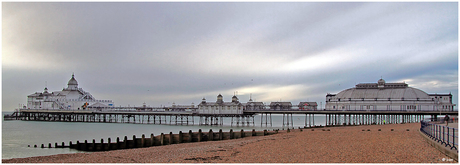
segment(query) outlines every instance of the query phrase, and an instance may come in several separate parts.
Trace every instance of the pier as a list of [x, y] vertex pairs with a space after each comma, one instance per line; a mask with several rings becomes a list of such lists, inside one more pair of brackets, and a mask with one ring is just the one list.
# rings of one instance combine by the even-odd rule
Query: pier
[[[277, 109], [251, 110], [246, 110], [241, 114], [200, 114], [193, 110], [185, 111], [140, 111], [114, 110], [108, 111], [86, 110], [53, 110], [31, 109], [22, 109], [10, 115], [5, 115], [4, 120], [44, 121], [55, 122], [85, 122], [108, 123], [122, 123], [145, 124], [187, 125], [195, 125], [197, 121], [198, 125], [224, 125], [224, 119], [225, 118], [230, 119], [231, 123], [225, 123], [234, 126], [255, 126], [254, 117], [259, 114], [261, 117], [260, 126], [273, 126], [272, 118], [272, 114], [283, 114], [283, 127], [294, 127], [293, 114], [300, 114], [305, 115], [305, 127], [315, 127], [315, 115], [321, 115], [325, 116], [326, 126], [366, 125], [394, 124], [419, 122], [423, 120], [425, 116], [429, 115], [433, 119], [437, 119], [438, 116], [449, 115], [457, 115], [458, 111], [341, 111], [319, 110], [281, 110]], [[199, 117], [199, 121], [194, 120], [195, 117]]]
[[342, 111], [320, 110], [311, 111], [295, 110], [276, 110], [268, 109], [270, 110], [248, 111], [243, 112], [246, 114], [261, 114], [261, 126], [266, 125], [264, 126], [272, 125], [271, 114], [283, 114], [283, 126], [293, 126], [293, 121], [292, 114], [305, 114], [305, 126], [311, 127], [315, 127], [314, 115], [325, 115], [326, 126], [335, 126], [358, 125], [370, 125], [393, 124], [410, 123], [419, 122], [423, 120], [425, 115], [426, 116], [430, 115], [432, 119], [437, 119], [438, 115], [442, 116], [447, 114], [448, 115], [458, 115], [458, 111], [374, 111]]

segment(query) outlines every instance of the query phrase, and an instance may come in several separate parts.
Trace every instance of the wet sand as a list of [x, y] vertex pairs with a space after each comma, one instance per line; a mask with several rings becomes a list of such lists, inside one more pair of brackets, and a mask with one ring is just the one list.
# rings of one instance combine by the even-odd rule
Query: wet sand
[[418, 131], [420, 127], [419, 122], [409, 124], [379, 125], [361, 126], [333, 127], [298, 130], [293, 130], [289, 133], [282, 131], [278, 134], [269, 136], [249, 137], [238, 139], [219, 141], [188, 143], [137, 149], [117, 150], [104, 152], [84, 153], [66, 154], [25, 158], [3, 159], [1, 163], [455, 163], [439, 151], [429, 145]]

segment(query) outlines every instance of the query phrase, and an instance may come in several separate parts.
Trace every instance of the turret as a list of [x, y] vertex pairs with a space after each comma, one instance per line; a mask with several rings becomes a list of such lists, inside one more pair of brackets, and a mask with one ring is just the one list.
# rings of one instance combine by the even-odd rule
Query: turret
[[217, 99], [216, 103], [218, 104], [222, 104], [223, 102], [223, 97], [220, 93], [217, 97]]
[[74, 74], [72, 74], [72, 78], [69, 80], [67, 86], [68, 84], [68, 89], [77, 89], [78, 87], [78, 83], [74, 77]]
[[237, 103], [238, 101], [238, 99], [236, 95], [235, 94], [232, 98], [232, 102]]

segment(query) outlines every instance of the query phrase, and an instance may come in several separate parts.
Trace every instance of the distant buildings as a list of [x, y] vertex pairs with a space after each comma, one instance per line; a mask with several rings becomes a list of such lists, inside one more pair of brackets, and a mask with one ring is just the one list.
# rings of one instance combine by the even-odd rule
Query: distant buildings
[[113, 100], [96, 100], [90, 93], [85, 91], [81, 88], [78, 88], [78, 83], [73, 74], [71, 78], [68, 82], [68, 87], [63, 89], [62, 91], [57, 91], [49, 93], [47, 88], [45, 86], [44, 92], [37, 92], [32, 94], [27, 97], [27, 109], [69, 109], [76, 110], [90, 108], [102, 109], [106, 108], [110, 108], [114, 106]]
[[326, 94], [326, 110], [353, 110], [370, 111], [374, 110], [389, 111], [453, 111], [455, 104], [452, 104], [452, 94], [430, 94], [418, 89], [410, 87], [405, 83], [386, 83], [382, 78], [376, 83], [363, 83], [357, 84], [354, 88], [350, 88], [342, 91], [337, 94]]
[[[386, 83], [382, 78], [376, 83], [362, 83], [358, 84], [353, 88], [346, 89], [336, 94], [326, 94], [325, 110], [355, 111], [449, 111], [453, 111], [455, 104], [452, 103], [452, 94], [428, 94], [421, 90], [410, 87], [405, 83]], [[301, 102], [297, 105], [294, 105], [290, 102], [272, 102], [267, 106], [262, 102], [254, 102], [251, 97], [247, 103], [242, 103], [238, 101], [238, 97], [234, 95], [231, 102], [224, 102], [223, 97], [220, 93], [215, 102], [207, 102], [204, 97], [198, 106], [191, 105], [183, 106], [173, 104], [173, 107], [157, 107], [159, 108], [147, 107], [144, 102], [144, 107], [133, 107], [138, 111], [155, 111], [159, 110], [172, 111], [195, 111], [199, 114], [239, 115], [247, 111], [276, 110], [317, 110], [318, 104], [315, 102]], [[116, 109], [112, 100], [97, 100], [89, 93], [78, 87], [78, 83], [73, 74], [71, 78], [68, 82], [67, 88], [63, 88], [62, 91], [49, 92], [45, 86], [44, 92], [37, 92], [27, 96], [27, 105], [26, 109], [63, 109], [72, 110], [91, 109], [93, 110]], [[127, 110], [121, 107], [118, 110]]]

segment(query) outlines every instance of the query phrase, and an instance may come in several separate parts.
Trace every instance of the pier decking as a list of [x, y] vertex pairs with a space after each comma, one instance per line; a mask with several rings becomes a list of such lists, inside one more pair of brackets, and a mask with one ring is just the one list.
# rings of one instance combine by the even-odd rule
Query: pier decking
[[434, 120], [439, 116], [448, 115], [458, 115], [458, 111], [340, 111], [318, 110], [313, 111], [297, 110], [275, 110], [269, 109], [253, 111], [245, 110], [243, 114], [200, 114], [193, 110], [185, 111], [139, 111], [117, 110], [104, 111], [92, 110], [54, 110], [32, 109], [22, 109], [10, 115], [5, 115], [3, 120], [8, 120], [43, 121], [74, 122], [89, 122], [112, 123], [158, 124], [181, 125], [195, 125], [195, 121], [194, 117], [199, 117], [198, 125], [224, 125], [224, 118], [231, 118], [231, 125], [239, 126], [250, 125], [255, 126], [254, 116], [260, 113], [261, 119], [261, 126], [272, 126], [272, 114], [283, 114], [283, 126], [293, 126], [293, 114], [305, 114], [305, 126], [311, 127], [315, 126], [314, 115], [324, 115], [326, 120], [326, 126], [349, 125], [362, 125], [381, 124], [404, 123], [420, 122], [426, 115], [430, 115]]

